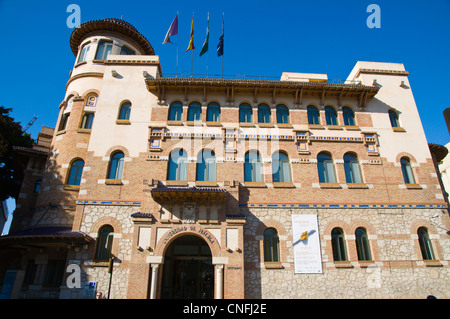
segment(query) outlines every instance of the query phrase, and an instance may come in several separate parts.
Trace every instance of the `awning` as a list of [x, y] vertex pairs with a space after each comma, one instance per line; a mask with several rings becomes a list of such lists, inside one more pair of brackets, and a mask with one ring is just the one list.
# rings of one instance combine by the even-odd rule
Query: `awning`
[[225, 189], [217, 188], [206, 188], [188, 187], [182, 188], [160, 187], [156, 187], [151, 190], [152, 197], [156, 201], [172, 201], [176, 202], [197, 201], [213, 201], [220, 202], [225, 201], [227, 192]]
[[94, 241], [94, 239], [81, 231], [73, 231], [71, 227], [57, 226], [48, 226], [44, 227], [38, 227], [19, 231], [0, 237], [0, 245], [35, 243], [63, 243], [86, 244]]

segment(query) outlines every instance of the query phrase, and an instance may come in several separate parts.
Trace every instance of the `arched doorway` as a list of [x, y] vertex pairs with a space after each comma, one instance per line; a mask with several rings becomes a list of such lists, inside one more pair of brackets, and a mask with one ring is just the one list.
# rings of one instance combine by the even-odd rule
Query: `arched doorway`
[[212, 256], [211, 251], [207, 243], [200, 237], [193, 235], [184, 235], [174, 240], [170, 244], [165, 253], [162, 280], [162, 298], [175, 299], [209, 299], [214, 298], [214, 267], [212, 263]]

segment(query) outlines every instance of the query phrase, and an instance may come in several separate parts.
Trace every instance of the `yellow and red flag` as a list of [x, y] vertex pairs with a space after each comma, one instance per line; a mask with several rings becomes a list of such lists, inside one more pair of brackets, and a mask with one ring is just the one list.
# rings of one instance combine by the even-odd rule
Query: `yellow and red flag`
[[191, 26], [191, 35], [189, 45], [186, 51], [186, 52], [190, 50], [195, 49], [194, 42], [194, 12], [193, 14]]

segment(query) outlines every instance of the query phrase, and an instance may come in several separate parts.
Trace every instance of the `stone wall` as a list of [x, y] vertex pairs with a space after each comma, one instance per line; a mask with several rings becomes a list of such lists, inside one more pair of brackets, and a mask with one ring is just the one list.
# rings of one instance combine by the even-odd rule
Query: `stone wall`
[[[242, 208], [240, 212], [246, 215], [244, 256], [245, 260], [245, 298], [426, 298], [429, 294], [439, 298], [450, 298], [449, 272], [450, 244], [446, 231], [449, 227], [449, 216], [440, 209], [349, 209], [292, 209], [270, 208]], [[323, 274], [295, 274], [292, 238], [291, 214], [317, 214], [319, 227]], [[280, 241], [280, 250], [281, 268], [272, 269], [264, 264], [263, 247], [263, 231], [270, 226], [277, 230]], [[341, 227], [344, 231], [348, 258], [348, 262], [334, 262], [331, 244], [331, 230], [335, 227]], [[366, 228], [369, 239], [372, 257], [372, 262], [360, 262], [357, 257], [354, 230], [358, 227]], [[421, 255], [417, 233], [418, 227], [427, 227], [436, 259], [432, 261], [424, 261]]]

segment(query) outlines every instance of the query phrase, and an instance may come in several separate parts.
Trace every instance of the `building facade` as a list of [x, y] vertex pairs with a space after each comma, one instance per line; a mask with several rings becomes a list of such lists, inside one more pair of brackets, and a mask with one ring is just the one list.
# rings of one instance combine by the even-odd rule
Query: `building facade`
[[81, 24], [71, 35], [70, 46], [76, 58], [59, 111], [58, 119], [44, 169], [29, 173], [40, 178], [40, 190], [30, 202], [31, 190], [23, 188], [9, 235], [0, 239], [3, 250], [2, 276], [11, 268], [23, 272], [17, 298], [91, 298], [98, 297], [143, 299], [148, 298], [426, 298], [429, 294], [441, 298], [450, 298], [449, 275], [449, 215], [404, 66], [398, 63], [357, 62], [344, 83], [329, 83], [326, 74], [284, 73], [278, 81], [232, 79], [164, 77], [159, 59], [148, 40], [124, 20], [105, 19]]

